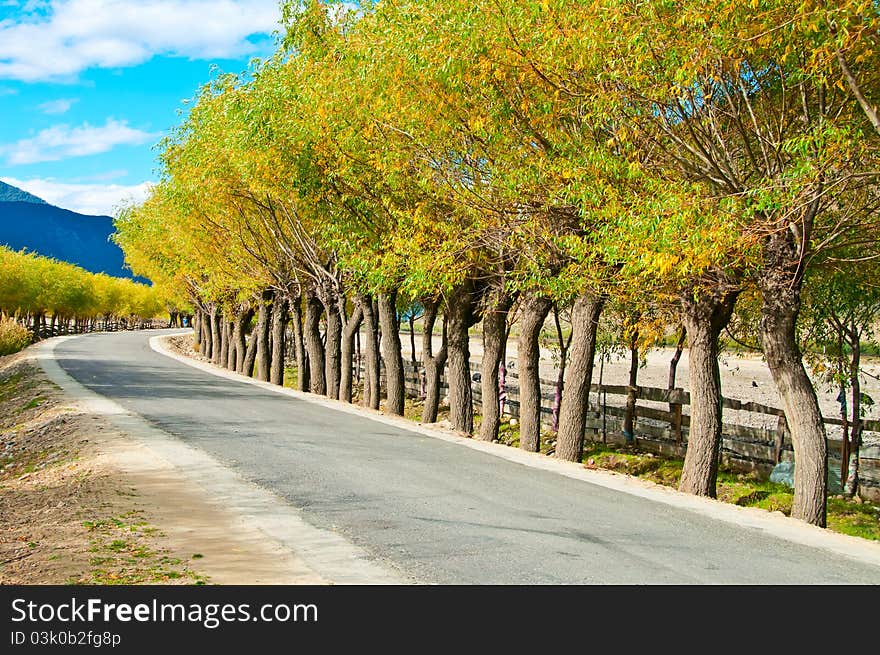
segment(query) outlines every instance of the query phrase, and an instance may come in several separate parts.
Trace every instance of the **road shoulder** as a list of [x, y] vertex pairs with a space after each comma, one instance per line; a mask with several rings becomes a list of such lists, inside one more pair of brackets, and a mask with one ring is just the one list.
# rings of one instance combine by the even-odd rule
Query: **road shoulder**
[[104, 421], [108, 427], [95, 438], [100, 461], [123, 476], [128, 486], [135, 489], [141, 504], [150, 508], [152, 519], [161, 528], [176, 551], [200, 555], [197, 568], [214, 584], [377, 584], [404, 583], [404, 579], [337, 535], [308, 525], [294, 508], [277, 496], [238, 476], [202, 451], [187, 445], [110, 400], [91, 391], [69, 376], [56, 361], [53, 349], [67, 338], [59, 337], [41, 343], [33, 350], [33, 355], [52, 382], [60, 387], [71, 407]]

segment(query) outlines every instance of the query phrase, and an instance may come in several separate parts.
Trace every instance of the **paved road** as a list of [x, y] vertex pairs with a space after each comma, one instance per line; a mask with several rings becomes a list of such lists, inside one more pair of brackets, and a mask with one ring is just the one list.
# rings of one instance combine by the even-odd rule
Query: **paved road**
[[538, 584], [726, 583], [748, 584], [880, 583], [880, 568], [672, 506], [518, 464], [462, 446], [212, 375], [151, 351], [147, 341], [156, 332], [87, 335], [58, 344], [55, 355], [66, 372], [92, 390], [110, 398], [179, 439], [205, 451], [251, 481], [283, 496], [313, 525], [339, 533], [371, 554], [379, 562], [389, 562], [419, 583]]

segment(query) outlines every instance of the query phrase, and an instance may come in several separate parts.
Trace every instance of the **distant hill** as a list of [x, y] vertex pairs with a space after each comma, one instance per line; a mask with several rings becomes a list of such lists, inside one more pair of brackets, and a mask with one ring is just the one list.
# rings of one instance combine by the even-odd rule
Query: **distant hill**
[[0, 181], [0, 202], [25, 202], [37, 204], [47, 204], [45, 201], [23, 190]]
[[[122, 250], [108, 239], [114, 231], [111, 217], [84, 215], [51, 205], [33, 195], [6, 184], [0, 184], [0, 243], [14, 250], [26, 249], [41, 255], [72, 263], [92, 272], [136, 279], [129, 270], [123, 268], [124, 259]], [[19, 200], [7, 200], [15, 197]]]

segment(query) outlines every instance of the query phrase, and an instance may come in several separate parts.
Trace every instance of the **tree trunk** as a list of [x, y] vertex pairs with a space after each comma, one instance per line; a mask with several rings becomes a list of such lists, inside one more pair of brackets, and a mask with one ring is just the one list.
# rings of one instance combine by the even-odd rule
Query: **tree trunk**
[[322, 301], [325, 311], [326, 323], [325, 348], [325, 371], [326, 395], [332, 399], [339, 399], [341, 372], [341, 349], [342, 323], [339, 304], [340, 300], [337, 291], [333, 290], [324, 294]]
[[508, 322], [507, 328], [502, 336], [501, 355], [501, 359], [499, 367], [499, 384], [498, 388], [499, 404], [499, 411], [500, 415], [504, 416], [507, 400], [507, 371], [508, 367], [507, 356], [507, 346], [512, 325]]
[[859, 457], [863, 427], [863, 422], [861, 416], [861, 389], [859, 376], [860, 368], [860, 341], [861, 333], [853, 321], [850, 326], [849, 337], [851, 350], [850, 375], [852, 407], [851, 422], [851, 434], [849, 446], [843, 450], [848, 464], [852, 457], [852, 465], [851, 470], [846, 470], [842, 478], [844, 492], [850, 496], [855, 496], [859, 489]]
[[210, 322], [212, 348], [211, 361], [215, 364], [219, 364], [222, 351], [221, 322], [220, 310], [216, 307], [211, 309]]
[[363, 309], [359, 303], [355, 303], [354, 310], [344, 326], [341, 345], [341, 365], [339, 399], [348, 403], [352, 403], [353, 383], [353, 361], [355, 338], [363, 321]]
[[796, 323], [800, 307], [800, 296], [803, 275], [798, 266], [801, 254], [790, 230], [786, 229], [770, 237], [764, 247], [764, 269], [759, 281], [762, 297], [760, 333], [766, 360], [781, 400], [789, 428], [794, 449], [795, 471], [795, 485], [792, 517], [823, 527], [826, 523], [827, 456], [826, 432], [814, 387], [804, 367], [796, 336]]
[[212, 352], [212, 347], [210, 327], [210, 317], [208, 312], [200, 311], [201, 348], [200, 352], [206, 358], [210, 359]]
[[728, 323], [732, 314], [738, 293], [734, 291], [709, 291], [694, 288], [685, 290], [681, 299], [682, 321], [688, 336], [689, 354], [689, 376], [691, 416], [686, 454], [679, 486], [680, 491], [697, 495], [715, 497], [718, 466], [722, 435], [722, 403], [720, 374], [718, 365], [720, 333]]
[[474, 308], [475, 303], [473, 282], [469, 282], [450, 293], [446, 300], [448, 374], [450, 421], [454, 429], [471, 435], [473, 429], [473, 406], [470, 368], [469, 335], [468, 330], [476, 322]]
[[256, 348], [256, 378], [261, 381], [269, 381], [271, 361], [271, 327], [274, 292], [270, 290], [263, 290], [259, 310], [258, 324], [255, 331], [257, 339]]
[[635, 440], [635, 429], [637, 392], [637, 383], [639, 363], [638, 340], [638, 330], [636, 329], [631, 336], [630, 345], [630, 366], [627, 398], [623, 423], [623, 435], [627, 443], [633, 443]]
[[201, 351], [202, 343], [202, 328], [201, 313], [196, 307], [194, 314], [193, 322], [192, 326], [193, 330], [193, 346], [196, 351]]
[[520, 407], [520, 449], [538, 453], [540, 447], [541, 411], [542, 401], [539, 374], [540, 346], [539, 341], [540, 332], [553, 303], [548, 298], [532, 295], [523, 300], [521, 330], [518, 346], [519, 385]]
[[447, 356], [447, 335], [446, 316], [443, 317], [442, 340], [440, 349], [435, 356], [433, 352], [433, 330], [436, 320], [439, 306], [439, 302], [432, 300], [425, 303], [425, 311], [423, 325], [422, 363], [425, 376], [425, 396], [422, 417], [422, 423], [433, 423], [437, 421], [437, 417], [440, 398], [440, 383]]
[[382, 355], [385, 363], [386, 381], [386, 396], [385, 413], [400, 416], [404, 415], [405, 389], [405, 382], [401, 344], [399, 336], [399, 326], [396, 309], [396, 302], [397, 292], [389, 292], [378, 295], [379, 317], [383, 335], [382, 342]]
[[290, 302], [291, 316], [297, 372], [297, 389], [304, 392], [308, 391], [310, 387], [310, 368], [305, 346], [305, 341], [303, 331], [302, 297], [298, 296]]
[[220, 358], [219, 364], [225, 368], [228, 366], [229, 358], [229, 353], [231, 340], [229, 332], [229, 322], [224, 315], [220, 315], [220, 335], [221, 339]]
[[206, 349], [203, 355], [210, 360], [213, 356], [215, 348], [215, 343], [213, 337], [211, 312], [214, 310], [209, 310], [203, 314], [203, 326], [204, 342], [206, 345]]
[[565, 388], [560, 405], [559, 427], [557, 435], [556, 458], [579, 462], [582, 456], [587, 412], [589, 408], [589, 394], [594, 363], [598, 325], [604, 301], [601, 297], [590, 295], [582, 295], [577, 298], [572, 308], [572, 339], [570, 349], [570, 361], [566, 369]]
[[566, 367], [568, 362], [568, 353], [571, 342], [573, 336], [573, 332], [569, 334], [568, 341], [564, 338], [560, 321], [558, 304], [554, 303], [553, 308], [554, 322], [557, 335], [557, 342], [560, 350], [559, 355], [559, 368], [556, 382], [554, 390], [554, 399], [551, 416], [551, 431], [558, 434], [559, 414], [564, 387]]
[[285, 344], [287, 325], [289, 321], [289, 302], [287, 298], [277, 294], [273, 303], [271, 327], [271, 340], [272, 344], [269, 382], [283, 387], [285, 366]]
[[411, 357], [411, 363], [417, 379], [419, 374], [418, 367], [418, 360], [416, 356], [416, 344], [414, 330], [415, 315], [413, 310], [410, 310], [408, 317], [409, 335], [410, 339]]
[[682, 325], [674, 354], [670, 361], [667, 388], [670, 391], [676, 388], [677, 368], [683, 351], [687, 336], [687, 328]]
[[325, 364], [324, 349], [320, 333], [320, 320], [323, 309], [323, 305], [312, 291], [306, 291], [306, 310], [305, 333], [306, 346], [310, 365], [310, 392], [316, 394], [326, 394]]
[[253, 378], [257, 354], [258, 335], [260, 330], [260, 317], [258, 312], [257, 322], [250, 334], [247, 343], [243, 365], [243, 369], [241, 372], [249, 377]]
[[499, 369], [503, 356], [504, 339], [507, 329], [508, 313], [513, 301], [513, 297], [503, 294], [483, 313], [483, 354], [481, 370], [481, 421], [478, 438], [484, 441], [497, 441], [500, 420], [499, 379]]
[[380, 371], [378, 329], [378, 318], [375, 314], [372, 297], [368, 295], [359, 295], [358, 299], [361, 304], [365, 327], [365, 369], [364, 390], [362, 402], [363, 406], [379, 410], [380, 400]]
[[235, 339], [235, 316], [232, 321], [227, 321], [227, 330], [228, 348], [226, 364], [226, 368], [232, 371], [236, 370], [237, 343]]
[[244, 373], [246, 352], [247, 350], [246, 336], [245, 331], [248, 324], [253, 316], [253, 310], [249, 308], [236, 314], [233, 331], [233, 340], [235, 344], [235, 352], [236, 356], [235, 363], [235, 370], [239, 373]]

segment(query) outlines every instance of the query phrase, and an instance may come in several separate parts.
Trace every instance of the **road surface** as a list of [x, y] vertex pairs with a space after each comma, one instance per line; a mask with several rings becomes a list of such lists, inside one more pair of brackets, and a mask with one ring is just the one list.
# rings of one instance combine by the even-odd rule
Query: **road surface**
[[370, 555], [376, 563], [397, 570], [412, 582], [430, 584], [747, 584], [880, 583], [880, 566], [710, 517], [703, 514], [507, 460], [454, 443], [214, 375], [155, 352], [148, 344], [155, 331], [88, 335], [58, 343], [54, 354], [62, 368], [81, 384], [141, 416], [176, 439], [202, 450], [252, 483], [276, 493], [314, 527], [335, 532]]

